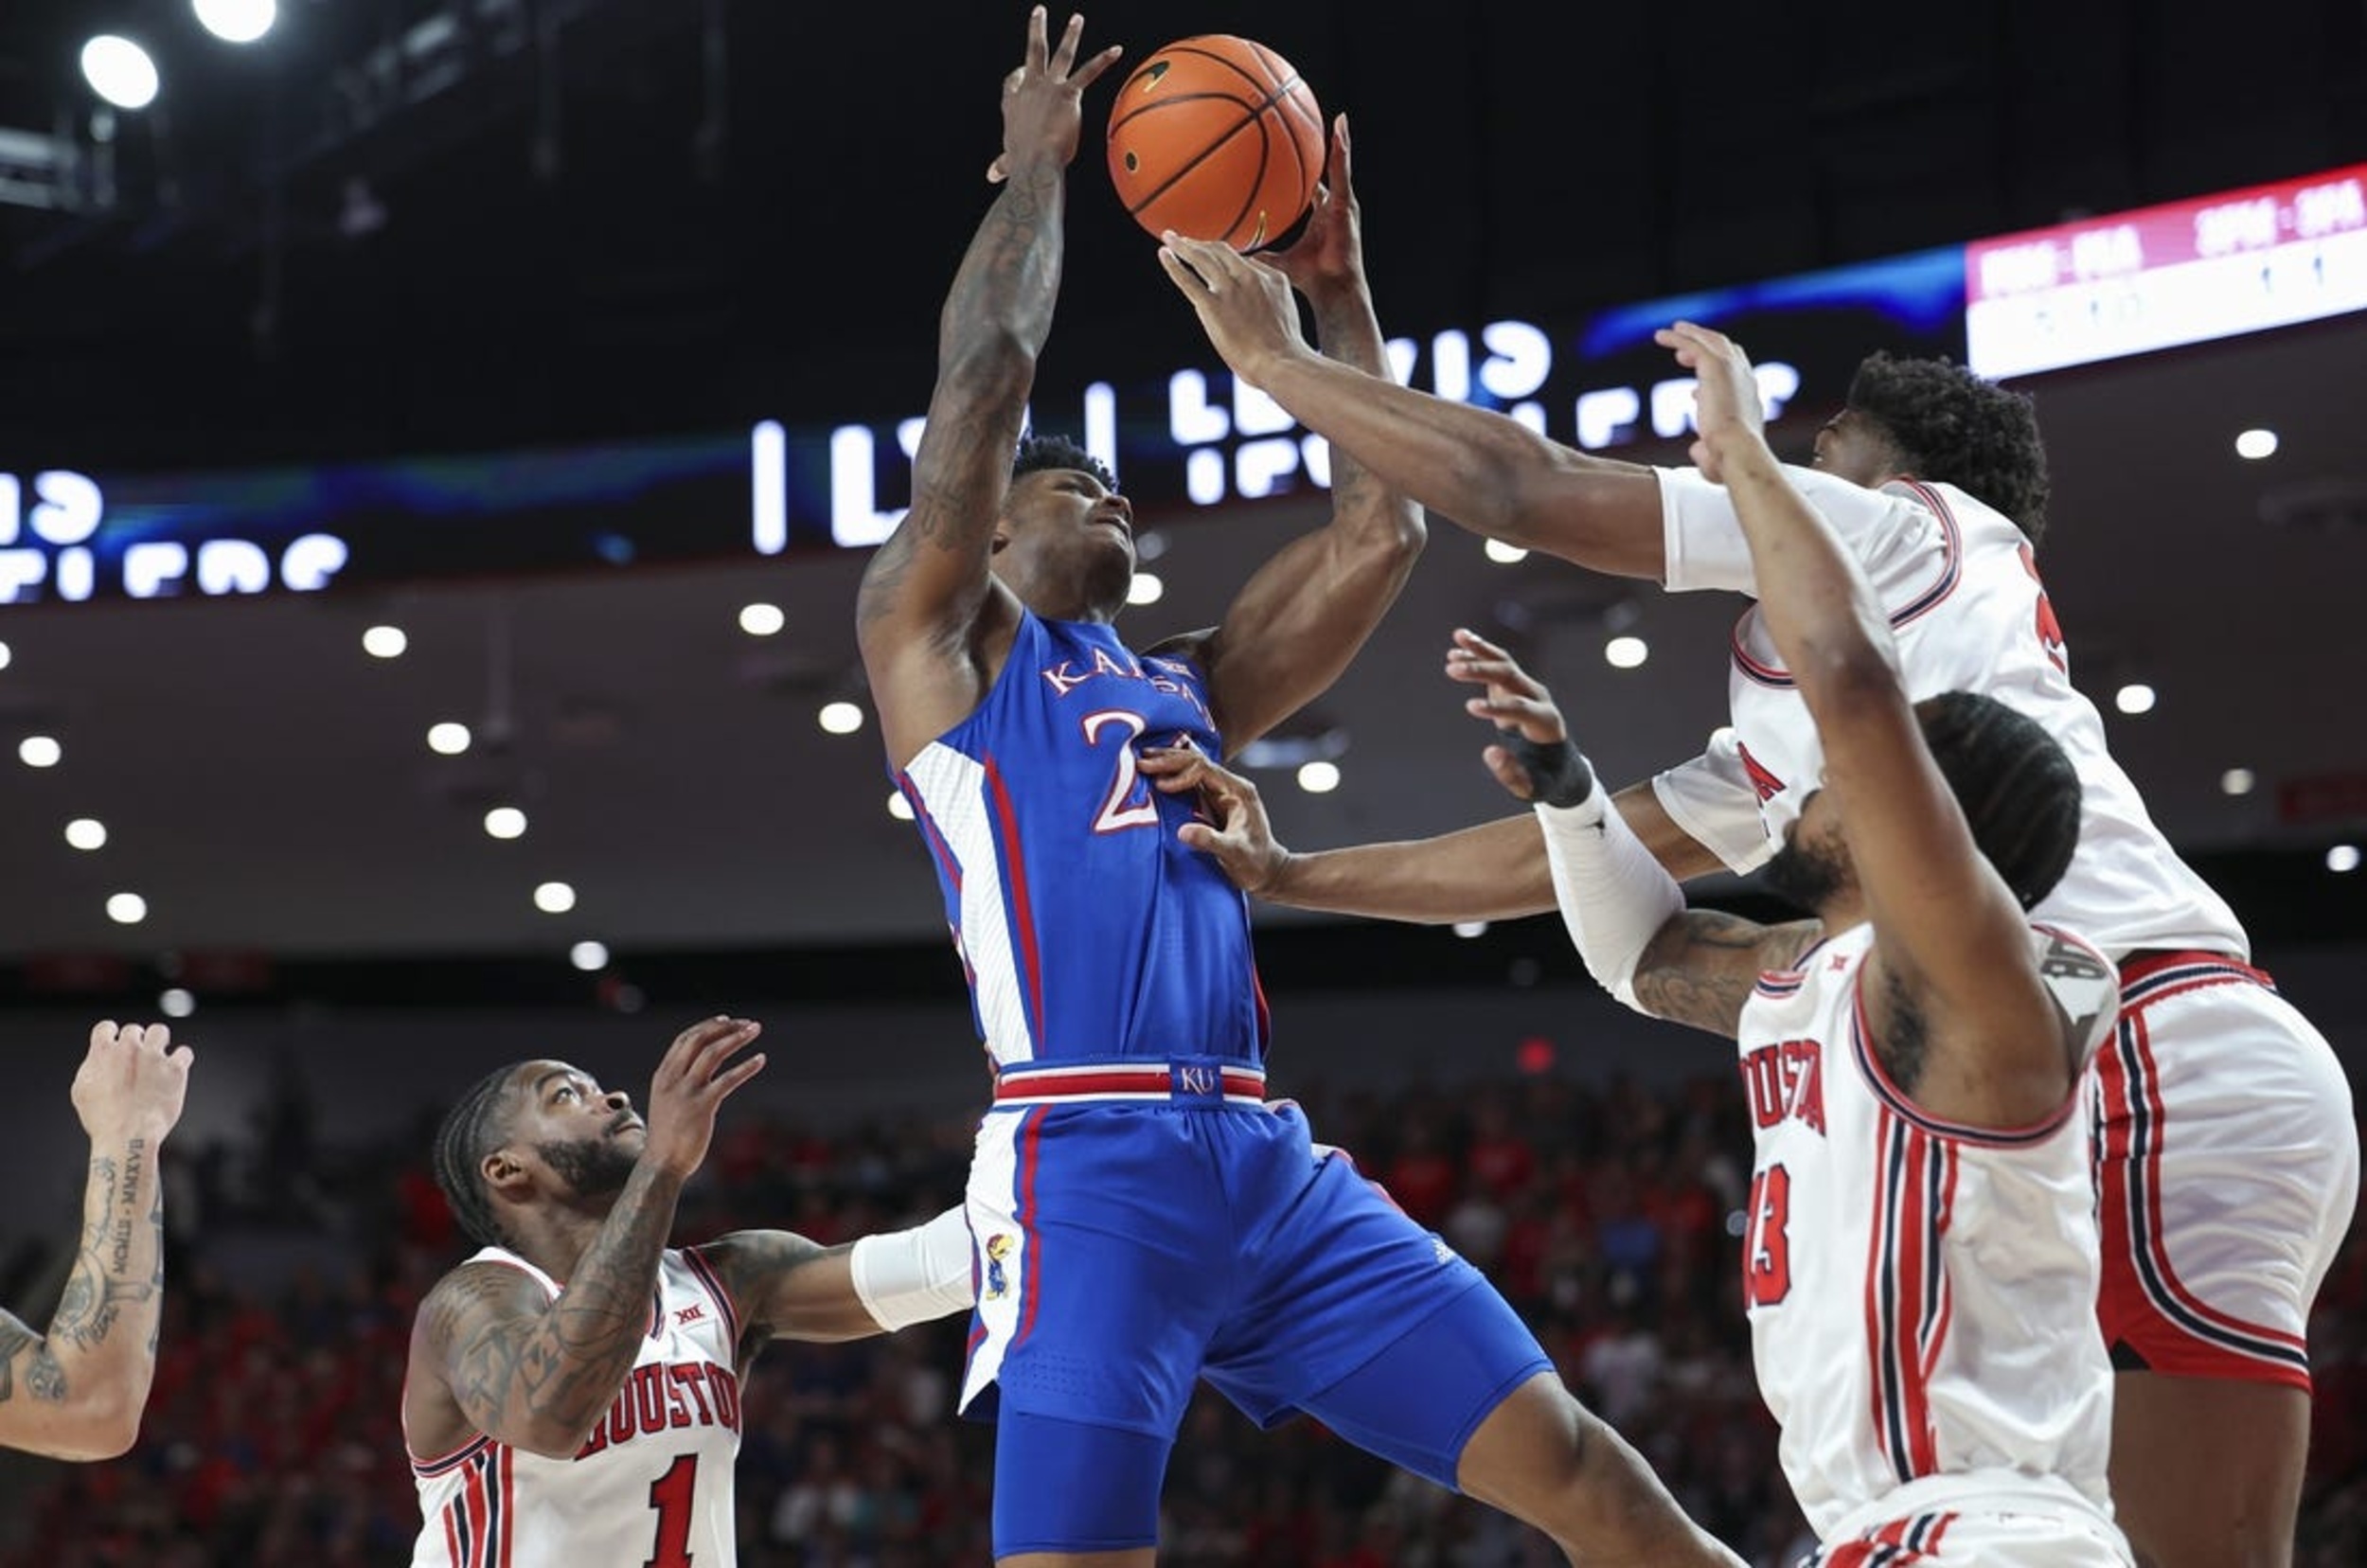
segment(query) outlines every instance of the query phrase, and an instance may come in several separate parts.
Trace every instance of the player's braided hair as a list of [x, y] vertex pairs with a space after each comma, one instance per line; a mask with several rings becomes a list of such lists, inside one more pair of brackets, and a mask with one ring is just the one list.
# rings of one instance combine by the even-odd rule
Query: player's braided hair
[[2043, 539], [2050, 483], [2032, 398], [1992, 383], [1946, 359], [1896, 358], [1878, 352], [1860, 363], [1848, 392], [1847, 406], [1878, 422], [1898, 450], [1904, 469], [1913, 477], [1955, 486], [2011, 519], [2034, 544]]
[[491, 1073], [466, 1092], [445, 1115], [437, 1128], [432, 1157], [435, 1178], [463, 1232], [481, 1245], [507, 1245], [484, 1185], [481, 1167], [484, 1158], [495, 1147], [511, 1083], [521, 1063], [514, 1063]]
[[2081, 785], [2072, 761], [2043, 725], [1990, 698], [1960, 690], [1918, 702], [1915, 711], [1927, 744], [1965, 815], [1980, 850], [1990, 861], [2027, 911], [2055, 888], [2072, 859], [2080, 832]]
[[1015, 479], [1028, 473], [1050, 470], [1078, 471], [1092, 474], [1108, 490], [1114, 492], [1119, 489], [1114, 475], [1101, 461], [1069, 437], [1028, 433], [1021, 438], [1016, 451], [1010, 476]]

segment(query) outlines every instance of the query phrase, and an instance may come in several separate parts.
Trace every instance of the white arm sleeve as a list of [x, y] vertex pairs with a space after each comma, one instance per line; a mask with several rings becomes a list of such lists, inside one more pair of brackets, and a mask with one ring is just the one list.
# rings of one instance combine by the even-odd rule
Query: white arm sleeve
[[849, 1264], [852, 1282], [862, 1303], [882, 1328], [892, 1331], [969, 1310], [975, 1302], [972, 1244], [965, 1209], [957, 1204], [918, 1228], [859, 1238], [850, 1249]]
[[1713, 735], [1703, 755], [1656, 775], [1651, 781], [1656, 798], [1672, 822], [1714, 854], [1735, 874], [1748, 874], [1769, 860], [1776, 846], [1768, 836], [1758, 796], [1740, 754], [1737, 739], [1731, 729], [1721, 728]]
[[1632, 982], [1639, 958], [1668, 919], [1684, 909], [1682, 891], [1612, 807], [1598, 784], [1587, 799], [1569, 809], [1539, 805], [1535, 811], [1542, 827], [1557, 899], [1573, 941], [1592, 975], [1624, 1006], [1649, 1014], [1633, 994]]

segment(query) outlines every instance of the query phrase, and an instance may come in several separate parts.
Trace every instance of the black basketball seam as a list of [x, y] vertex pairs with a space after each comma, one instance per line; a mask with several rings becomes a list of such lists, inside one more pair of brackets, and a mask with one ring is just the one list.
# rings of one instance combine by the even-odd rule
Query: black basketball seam
[[[1265, 98], [1254, 106], [1226, 93], [1209, 92], [1182, 95], [1141, 106], [1110, 124], [1107, 139], [1114, 139], [1119, 131], [1137, 117], [1166, 105], [1212, 99], [1238, 104], [1249, 112], [1241, 122], [1208, 143], [1195, 158], [1126, 209], [1130, 216], [1137, 216], [1203, 161], [1251, 124], [1262, 126], [1265, 111], [1276, 107], [1302, 80], [1294, 75], [1290, 81], [1269, 91]], [[1251, 196], [1228, 230], [1237, 225], [1255, 201], [1257, 187], [1262, 186], [1265, 168], [1271, 157], [1271, 135], [1261, 131], [1267, 139], [1261, 150], [1259, 177], [1253, 185]], [[1247, 78], [1232, 62], [1203, 50], [1188, 50], [1223, 64]], [[1293, 138], [1291, 151], [1296, 161], [1297, 148]], [[1161, 53], [1177, 52], [1174, 45]], [[1302, 160], [1299, 166], [1303, 176], [1306, 169]]]

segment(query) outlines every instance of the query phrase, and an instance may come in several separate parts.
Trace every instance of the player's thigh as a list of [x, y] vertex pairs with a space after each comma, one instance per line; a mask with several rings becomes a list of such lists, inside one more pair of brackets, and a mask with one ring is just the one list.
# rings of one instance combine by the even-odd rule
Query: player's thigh
[[1003, 1565], [1060, 1564], [1070, 1568], [1148, 1568], [1155, 1549], [1160, 1492], [1172, 1437], [1030, 1414], [1005, 1404], [998, 1415], [992, 1534], [995, 1561]]
[[1238, 1164], [1247, 1174], [1240, 1209], [1266, 1217], [1244, 1244], [1237, 1304], [1210, 1345], [1204, 1375], [1212, 1384], [1260, 1425], [1272, 1426], [1300, 1409], [1358, 1424], [1350, 1437], [1405, 1467], [1451, 1486], [1455, 1449], [1491, 1402], [1547, 1362], [1535, 1339], [1473, 1267], [1404, 1213], [1341, 1153], [1314, 1151], [1277, 1115], [1270, 1147]]
[[2308, 1395], [2296, 1387], [2256, 1381], [2127, 1373], [2116, 1378], [2110, 1484], [2119, 1521], [2143, 1558], [2158, 1568], [2279, 1568], [2289, 1562], [2308, 1442], [2310, 1409]]
[[2305, 1019], [2268, 989], [2251, 983], [2214, 984], [2164, 992], [2144, 980], [2097, 1063], [2099, 1218], [2105, 1267], [2098, 1312], [2117, 1368], [2175, 1376], [2308, 1386], [2306, 1330], [2309, 1307], [2348, 1223], [2358, 1192], [2359, 1155], [2348, 1085], [2330, 1048]]
[[[1534, 1336], [1491, 1286], [1478, 1282], [1382, 1347], [1365, 1363], [1340, 1381], [1297, 1401], [1297, 1406], [1341, 1437], [1399, 1467], [1446, 1488], [1461, 1488], [1469, 1471], [1466, 1452], [1501, 1409], [1522, 1399], [1532, 1381], [1550, 1389], [1552, 1399], [1573, 1405]], [[1471, 1490], [1485, 1500], [1508, 1506], [1515, 1500], [1494, 1488]], [[1562, 1453], [1575, 1453], [1575, 1431], [1559, 1442]]]

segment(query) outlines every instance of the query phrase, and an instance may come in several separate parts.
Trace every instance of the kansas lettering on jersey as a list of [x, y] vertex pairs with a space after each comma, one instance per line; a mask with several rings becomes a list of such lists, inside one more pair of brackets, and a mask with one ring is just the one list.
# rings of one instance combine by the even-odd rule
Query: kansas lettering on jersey
[[[2084, 788], [2080, 844], [2066, 876], [2036, 913], [2118, 954], [2136, 948], [2195, 949], [2246, 955], [2249, 942], [2232, 909], [2180, 860], [2152, 822], [2133, 784], [2109, 755], [2098, 711], [2071, 685], [2063, 635], [2023, 535], [2010, 521], [1954, 487], [1901, 481], [1874, 491], [1817, 471], [1787, 467], [1786, 472], [1857, 558], [1889, 615], [1909, 697], [1918, 700], [1955, 689], [1987, 694], [2044, 724], [2073, 760]], [[1763, 845], [1776, 843], [1822, 775], [1823, 757], [1815, 730], [1790, 675], [1783, 669], [1754, 605], [1735, 628], [1730, 696], [1734, 746], [1710, 756], [1757, 796]], [[1687, 469], [1661, 471], [1668, 588], [1754, 591], [1749, 552], [1726, 490]], [[1680, 793], [1671, 813], [1739, 868], [1756, 862], [1737, 857], [1735, 834], [1718, 835], [1709, 808]]]
[[[411, 1559], [413, 1568], [727, 1568], [737, 1560], [734, 1472], [741, 1425], [735, 1309], [697, 1251], [664, 1253], [648, 1332], [623, 1388], [574, 1458], [557, 1461], [479, 1436], [451, 1453], [432, 1458], [411, 1455], [424, 1522]], [[511, 1265], [535, 1277], [556, 1299], [558, 1283], [506, 1249], [488, 1247], [468, 1261]]]
[[[1845, 1522], [1877, 1520], [1904, 1488], [1940, 1478], [1975, 1484], [1984, 1494], [2084, 1499], [2105, 1516], [2111, 1371], [2092, 1316], [2101, 1269], [2081, 1095], [2068, 1090], [2060, 1112], [2036, 1127], [2003, 1132], [1948, 1124], [1924, 1113], [1888, 1081], [1865, 1034], [1858, 987], [1874, 931], [1863, 924], [1814, 947], [1795, 971], [1764, 974], [1739, 1018], [1738, 1043], [1757, 1146], [1742, 1260], [1758, 1383], [1780, 1426], [1783, 1468], [1820, 1539]], [[2118, 1005], [2112, 969], [2093, 948], [2053, 931], [2032, 931], [2054, 996], [2084, 1028], [2083, 1050], [2092, 1054]]]
[[1176, 833], [1197, 810], [1191, 798], [1158, 793], [1137, 770], [1139, 747], [1188, 741], [1212, 756], [1222, 755], [1200, 671], [1190, 661], [1133, 653], [1107, 625], [1049, 621], [1024, 614], [1000, 676], [974, 714], [922, 751], [899, 778], [935, 863], [957, 948], [966, 965], [979, 1035], [996, 1064], [1202, 1055], [1260, 1065], [1269, 1025], [1252, 958], [1246, 900], [1208, 858], [1184, 846]]

